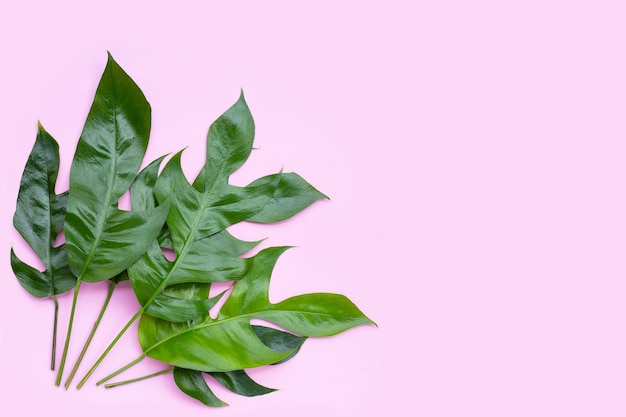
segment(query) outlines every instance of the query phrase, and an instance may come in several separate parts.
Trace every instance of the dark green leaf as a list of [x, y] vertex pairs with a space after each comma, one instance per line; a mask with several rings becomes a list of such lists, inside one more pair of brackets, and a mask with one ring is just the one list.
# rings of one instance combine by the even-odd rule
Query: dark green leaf
[[224, 386], [233, 392], [243, 396], [249, 397], [263, 395], [276, 391], [275, 389], [265, 387], [257, 383], [251, 378], [247, 374], [244, 370], [237, 370], [239, 371], [223, 372], [214, 372], [208, 373]]
[[[246, 242], [236, 239], [225, 230], [228, 226], [247, 219], [259, 212], [271, 199], [280, 180], [279, 174], [254, 186], [236, 187], [228, 184], [228, 176], [244, 163], [250, 152], [254, 133], [254, 124], [242, 95], [237, 102], [210, 126], [207, 143], [207, 159], [204, 171], [204, 185], [201, 190], [194, 188], [187, 180], [181, 168], [181, 153], [174, 155], [157, 178], [157, 169], [153, 167], [145, 174], [146, 190], [154, 183], [154, 194], [160, 203], [171, 202], [167, 220], [167, 232], [162, 230], [160, 243], [155, 240], [141, 259], [129, 268], [129, 276], [138, 300], [149, 315], [172, 321], [186, 321], [204, 315], [215, 302], [211, 300], [180, 300], [164, 294], [164, 289], [172, 285], [187, 283], [206, 283], [238, 280], [245, 275], [249, 261], [240, 257], [256, 246], [258, 242]], [[176, 258], [173, 262], [166, 258], [161, 249], [164, 244], [168, 246], [170, 241]]]
[[[306, 208], [316, 201], [322, 199], [328, 199], [328, 197], [317, 190], [296, 173], [283, 173], [281, 177], [273, 197], [267, 205], [259, 212], [248, 219], [248, 221], [260, 223], [272, 223], [285, 220], [293, 216]], [[249, 186], [254, 186], [269, 180], [272, 175], [253, 181]]]
[[229, 405], [215, 396], [206, 383], [201, 372], [186, 369], [176, 368], [174, 370], [174, 379], [176, 384], [181, 391], [205, 404], [205, 405], [213, 407], [223, 407]]
[[279, 352], [289, 352], [289, 355], [272, 365], [283, 363], [294, 357], [299, 351], [301, 347], [307, 338], [295, 335], [265, 326], [252, 325], [252, 328], [257, 337], [259, 337], [264, 344], [273, 349]]
[[13, 222], [16, 229], [41, 260], [45, 268], [43, 272], [26, 264], [11, 250], [11, 265], [19, 282], [28, 292], [37, 297], [47, 297], [66, 292], [75, 286], [76, 279], [69, 268], [64, 244], [54, 248], [54, 243], [63, 226], [67, 199], [67, 192], [56, 194], [55, 189], [59, 166], [59, 147], [53, 137], [39, 124], [37, 138], [27, 161], [21, 180]]
[[165, 206], [142, 212], [136, 211], [122, 211], [117, 208], [119, 199], [131, 185], [138, 171], [147, 147], [150, 128], [150, 107], [143, 94], [134, 82], [110, 56], [96, 92], [95, 98], [76, 149], [70, 172], [70, 187], [65, 225], [68, 259], [73, 272], [83, 280], [93, 282], [111, 278], [125, 270], [141, 256], [162, 227], [167, 210]]

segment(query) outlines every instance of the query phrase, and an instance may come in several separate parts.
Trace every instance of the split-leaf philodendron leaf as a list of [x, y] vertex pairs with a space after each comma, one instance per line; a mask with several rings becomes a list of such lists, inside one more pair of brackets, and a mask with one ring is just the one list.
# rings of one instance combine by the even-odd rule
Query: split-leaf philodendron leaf
[[[189, 182], [182, 171], [182, 150], [171, 157], [159, 173], [165, 157], [161, 157], [141, 169], [150, 136], [151, 108], [140, 89], [110, 54], [72, 160], [68, 192], [55, 194], [59, 163], [58, 144], [41, 126], [22, 178], [14, 220], [15, 227], [45, 265], [43, 272], [21, 261], [11, 249], [11, 265], [21, 285], [36, 297], [52, 297], [57, 305], [56, 295], [74, 288], [67, 336], [55, 384], [60, 384], [70, 339], [78, 292], [82, 282], [111, 281], [103, 308], [64, 387], [68, 388], [111, 297], [115, 285], [128, 278], [141, 309], [128, 321], [76, 387], [80, 388], [135, 321], [139, 318], [138, 337], [143, 353], [136, 360], [97, 382], [103, 383], [149, 356], [171, 367], [148, 376], [106, 386], [117, 386], [170, 372], [180, 390], [207, 405], [218, 407], [228, 405], [214, 395], [207, 382], [219, 383], [235, 393], [246, 396], [264, 395], [275, 390], [254, 382], [245, 369], [282, 363], [294, 357], [307, 338], [331, 336], [359, 325], [375, 324], [344, 295], [324, 293], [302, 294], [273, 304], [269, 299], [270, 278], [276, 262], [289, 247], [268, 247], [251, 256], [245, 256], [261, 243], [239, 240], [227, 228], [240, 222], [275, 223], [289, 219], [318, 200], [328, 198], [298, 174], [279, 172], [262, 177], [243, 187], [230, 184], [228, 178], [248, 160], [253, 148], [255, 124], [242, 92], [236, 102], [210, 126], [206, 141], [206, 162], [193, 182]], [[118, 200], [130, 189], [131, 211], [119, 210]], [[229, 289], [210, 297], [212, 284], [220, 282]], [[65, 235], [65, 244], [53, 246], [62, 229]], [[252, 324], [257, 318], [283, 329]]]
[[374, 324], [355, 305], [342, 295], [321, 293], [308, 294], [292, 297], [275, 304], [270, 303], [268, 293], [271, 273], [278, 258], [287, 248], [283, 247], [272, 247], [263, 250], [251, 258], [251, 265], [245, 276], [234, 284], [234, 289], [220, 310], [216, 320], [207, 315], [198, 320], [181, 323], [175, 323], [144, 314], [139, 325], [139, 339], [144, 355], [175, 366], [206, 372], [225, 372], [272, 364], [285, 358], [290, 352], [280, 352], [265, 345], [252, 329], [250, 321], [254, 319], [264, 319], [300, 336], [330, 336], [361, 324]]
[[45, 268], [43, 272], [31, 266], [19, 259], [12, 249], [10, 255], [12, 269], [19, 282], [30, 294], [41, 298], [52, 297], [55, 305], [51, 362], [51, 369], [55, 369], [56, 334], [58, 311], [58, 301], [56, 296], [72, 289], [76, 283], [76, 278], [70, 270], [64, 243], [55, 247], [54, 243], [63, 227], [65, 216], [67, 197], [67, 191], [60, 194], [54, 193], [60, 162], [58, 144], [40, 123], [36, 140], [25, 167], [22, 177], [13, 222], [14, 226], [42, 262]]

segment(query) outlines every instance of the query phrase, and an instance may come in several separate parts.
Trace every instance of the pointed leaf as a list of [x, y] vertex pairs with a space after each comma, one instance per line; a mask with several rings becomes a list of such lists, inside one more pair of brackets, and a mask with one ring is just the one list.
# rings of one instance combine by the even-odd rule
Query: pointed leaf
[[234, 284], [234, 290], [224, 304], [215, 320], [208, 317], [185, 323], [172, 323], [146, 315], [142, 316], [139, 326], [140, 345], [147, 356], [175, 366], [209, 372], [224, 372], [249, 368], [276, 363], [289, 355], [289, 351], [280, 353], [264, 344], [256, 334], [250, 324], [252, 318], [264, 319], [302, 336], [330, 336], [358, 325], [374, 323], [344, 296], [333, 294], [307, 294], [290, 298], [276, 305], [269, 302], [268, 294], [271, 272], [278, 258], [287, 248], [280, 247], [265, 249], [252, 258], [252, 264], [245, 277]]
[[223, 407], [228, 405], [228, 404], [219, 399], [210, 389], [203, 377], [201, 372], [186, 369], [176, 368], [174, 370], [174, 379], [176, 384], [181, 391], [194, 398], [200, 401], [207, 406], [216, 407]]
[[[186, 283], [205, 283], [230, 281], [241, 279], [248, 269], [249, 260], [240, 258], [259, 242], [245, 242], [235, 238], [226, 231], [227, 227], [252, 217], [268, 204], [280, 181], [280, 174], [253, 186], [239, 187], [228, 185], [228, 176], [244, 163], [251, 150], [255, 126], [242, 95], [237, 102], [210, 126], [207, 142], [207, 160], [204, 171], [205, 179], [203, 189], [196, 189], [186, 179], [181, 166], [181, 151], [172, 157], [158, 177], [154, 169], [150, 172], [149, 187], [154, 184], [154, 194], [159, 203], [172, 202], [167, 217], [167, 231], [161, 230], [160, 242], [153, 242], [143, 257], [129, 268], [129, 276], [138, 300], [148, 314], [170, 321], [187, 321], [203, 315], [214, 303], [209, 300], [177, 300], [162, 293], [168, 286]], [[162, 252], [161, 245], [170, 243], [175, 253], [175, 260], [169, 261]]]
[[233, 392], [243, 396], [251, 397], [255, 396], [264, 395], [276, 391], [276, 389], [265, 387], [257, 383], [243, 370], [236, 370], [238, 371], [224, 372], [214, 372], [208, 373], [224, 386]]
[[54, 243], [63, 226], [67, 199], [67, 192], [55, 195], [55, 188], [59, 165], [59, 145], [40, 123], [37, 138], [27, 161], [21, 180], [13, 222], [14, 226], [44, 264], [45, 270], [42, 272], [22, 262], [11, 249], [11, 263], [13, 270], [21, 285], [34, 296], [45, 297], [63, 293], [74, 287], [76, 279], [69, 268], [64, 244], [54, 248]]
[[323, 293], [305, 294], [289, 298], [277, 304], [271, 304], [269, 300], [269, 285], [272, 271], [278, 258], [289, 247], [272, 247], [264, 250], [254, 257], [254, 263], [246, 278], [237, 282], [231, 295], [220, 311], [218, 319], [226, 320], [243, 315], [253, 315], [258, 314], [257, 318], [263, 318], [295, 333], [305, 336], [330, 336], [362, 324], [374, 324], [356, 306], [343, 295]]
[[[281, 175], [280, 181], [272, 198], [262, 210], [247, 220], [247, 221], [261, 223], [272, 223], [282, 221], [287, 219], [302, 211], [316, 201], [322, 199], [328, 199], [328, 197], [320, 192], [296, 173], [285, 173]], [[258, 179], [248, 186], [254, 186], [267, 181], [271, 180], [272, 175]]]
[[244, 164], [251, 153], [255, 130], [254, 121], [244, 98], [242, 91], [238, 101], [212, 124], [207, 137], [207, 159], [205, 173], [205, 183], [208, 188], [213, 188], [218, 184], [222, 182]]
[[128, 212], [117, 210], [118, 200], [131, 185], [138, 171], [147, 147], [150, 128], [150, 107], [141, 91], [134, 82], [109, 55], [108, 61], [76, 149], [70, 172], [70, 188], [65, 225], [68, 259], [73, 272], [84, 280], [92, 282], [108, 279], [123, 271], [140, 257], [162, 227], [167, 210], [165, 206], [142, 212]]

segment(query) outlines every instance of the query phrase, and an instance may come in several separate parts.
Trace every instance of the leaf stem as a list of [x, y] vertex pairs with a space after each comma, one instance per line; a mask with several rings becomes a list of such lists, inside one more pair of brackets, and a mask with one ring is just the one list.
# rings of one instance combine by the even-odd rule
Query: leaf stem
[[65, 343], [57, 376], [55, 384], [56, 386], [60, 386], [61, 382], [66, 359], [69, 347], [73, 322], [77, 301], [77, 299], [81, 283], [81, 278], [77, 279], [77, 280], [74, 292], [69, 320]]
[[110, 384], [105, 384], [105, 388], [113, 388], [119, 386], [126, 385], [132, 383], [137, 382], [154, 377], [173, 372], [174, 368], [174, 367], [167, 369], [148, 375], [141, 377]]
[[138, 363], [146, 357], [146, 353], [142, 353], [138, 358], [132, 361], [123, 367], [107, 376], [96, 383], [96, 385], [100, 385], [114, 377], [125, 371], [133, 366]]
[[68, 389], [79, 367], [94, 336], [106, 310], [115, 288], [116, 284], [113, 280], [110, 280], [108, 292], [104, 303], [90, 333], [84, 346], [72, 370], [65, 383], [65, 389]]
[[54, 303], [54, 309], [53, 332], [52, 342], [51, 355], [51, 370], [53, 371], [55, 370], [56, 354], [57, 326], [58, 328], [58, 312], [59, 306], [57, 297], [54, 295], [52, 296]]
[[140, 309], [127, 323], [124, 327], [113, 340], [82, 379], [77, 386], [77, 389], [79, 389], [84, 385], [87, 380], [93, 373], [100, 364], [115, 345], [133, 323], [140, 317], [143, 312], [143, 309]]

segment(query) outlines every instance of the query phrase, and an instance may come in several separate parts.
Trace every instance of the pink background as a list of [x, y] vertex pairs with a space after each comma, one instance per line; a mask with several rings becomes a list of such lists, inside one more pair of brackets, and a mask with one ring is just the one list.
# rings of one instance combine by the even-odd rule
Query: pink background
[[[3, 185], [0, 303], [0, 406], [4, 413], [80, 416], [130, 415], [303, 416], [626, 416], [626, 122], [625, 6], [619, 1], [318, 1], [307, 4], [285, 1], [182, 1], [178, 3], [109, 0], [105, 2], [36, 1], [4, 2], [0, 7], [0, 116], [4, 150], [0, 153]], [[30, 297], [13, 278], [8, 259], [10, 245], [27, 260], [28, 250], [11, 224], [21, 172], [35, 138], [37, 119], [60, 142], [62, 151], [60, 190], [66, 186], [70, 160], [109, 50], [141, 87], [153, 108], [153, 132], [146, 160], [187, 147], [183, 161], [190, 177], [202, 166], [207, 126], [235, 101], [242, 87], [257, 123], [256, 150], [233, 181], [240, 184], [280, 169], [298, 172], [330, 197], [280, 226], [240, 226], [232, 230], [240, 238], [268, 238], [264, 245], [297, 245], [280, 260], [273, 279], [272, 300], [315, 290], [346, 294], [380, 326], [357, 328], [332, 338], [307, 341], [299, 356], [285, 365], [252, 372], [259, 382], [281, 390], [263, 397], [243, 398], [218, 388], [214, 390], [232, 406], [211, 410], [179, 393], [168, 375], [111, 391], [88, 385], [80, 391], [56, 389], [48, 367], [53, 303]], [[117, 292], [84, 363], [91, 363], [137, 306], [127, 286]], [[70, 359], [72, 363], [104, 298], [104, 284], [83, 286]], [[139, 354], [136, 336], [129, 333], [95, 375], [101, 377]], [[64, 336], [71, 296], [61, 296], [60, 345]], [[125, 376], [138, 376], [161, 368], [148, 359]]]

